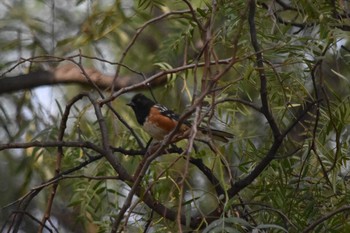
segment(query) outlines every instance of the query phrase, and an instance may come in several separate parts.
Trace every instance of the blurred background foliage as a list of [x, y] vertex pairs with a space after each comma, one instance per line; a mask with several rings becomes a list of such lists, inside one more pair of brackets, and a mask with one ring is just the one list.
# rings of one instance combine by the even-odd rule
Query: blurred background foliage
[[[319, 105], [307, 114], [285, 139], [275, 158], [260, 176], [236, 197], [225, 203], [225, 215], [216, 224], [207, 226], [207, 232], [243, 232], [247, 229], [266, 230], [273, 232], [300, 232], [309, 224], [332, 211], [349, 204], [350, 83], [349, 55], [350, 7], [348, 1], [272, 1], [257, 1], [256, 22], [258, 41], [263, 52], [269, 103], [279, 127], [285, 131], [295, 120], [298, 114], [312, 102], [319, 101]], [[48, 60], [38, 63], [25, 62], [17, 65], [21, 59], [43, 55], [65, 57], [81, 54], [114, 62], [118, 61], [134, 36], [146, 22], [169, 12], [178, 12], [148, 25], [141, 33], [126, 55], [123, 64], [146, 75], [196, 62], [204, 43], [198, 25], [189, 13], [186, 1], [128, 0], [49, 0], [0, 0], [0, 70], [2, 75], [14, 75], [41, 68], [48, 69], [62, 64]], [[59, 232], [110, 232], [112, 217], [117, 215], [129, 191], [129, 186], [117, 179], [115, 172], [106, 160], [101, 159], [82, 168], [61, 180], [54, 203], [51, 220]], [[42, 87], [14, 93], [5, 93], [0, 96], [0, 143], [57, 140], [57, 133], [63, 111], [68, 101], [78, 93], [93, 89], [72, 84]], [[260, 80], [255, 65], [255, 53], [250, 41], [249, 24], [241, 18], [248, 2], [244, 0], [218, 0], [212, 26], [212, 50], [219, 61], [232, 58], [232, 47], [239, 25], [243, 24], [236, 53], [237, 61], [228, 73], [218, 81], [218, 87], [222, 88], [216, 99], [235, 98], [251, 102], [260, 107]], [[215, 127], [235, 134], [235, 138], [226, 144], [218, 144], [218, 149], [229, 163], [234, 180], [238, 180], [250, 173], [267, 153], [273, 141], [273, 136], [265, 118], [251, 107], [232, 101], [226, 101], [217, 105], [211, 123]], [[57, 149], [30, 148], [0, 150], [0, 222], [3, 231], [7, 231], [16, 205], [9, 205], [43, 182], [54, 176]], [[151, 187], [154, 196], [167, 207], [177, 209], [180, 196], [178, 184], [186, 162], [174, 153], [159, 158], [153, 162], [142, 184]], [[153, 93], [158, 101], [181, 113], [190, 105], [194, 90], [200, 91], [202, 71], [199, 67], [195, 70], [185, 70], [168, 76], [166, 84], [153, 88]], [[190, 165], [183, 196], [183, 212], [204, 215], [217, 208], [218, 199], [211, 184], [196, 167]], [[65, 141], [83, 140], [99, 144], [101, 136], [91, 103], [83, 99], [75, 104], [69, 116]], [[177, 232], [178, 225], [159, 216], [135, 198], [132, 212], [125, 223], [128, 232], [143, 232], [146, 224], [151, 221], [149, 232]], [[137, 150], [138, 144], [128, 130], [107, 107], [104, 113], [113, 146]], [[198, 152], [191, 155], [196, 158], [201, 158], [220, 180], [224, 188], [229, 186], [227, 174], [220, 161], [206, 145], [198, 144]], [[118, 97], [113, 103], [113, 107], [131, 126], [146, 144], [149, 138], [138, 126], [133, 114], [125, 105], [135, 92]], [[348, 214], [341, 213], [317, 225], [316, 232], [347, 232], [350, 228]], [[92, 151], [74, 148], [65, 148], [62, 171], [78, 166], [90, 156], [97, 156]], [[48, 186], [33, 200], [28, 210], [31, 215], [41, 220], [51, 190]], [[205, 23], [212, 15], [213, 8], [212, 1], [190, 0], [199, 21]], [[101, 60], [84, 58], [81, 62], [84, 66], [95, 67], [102, 72], [114, 75], [117, 67]], [[115, 153], [130, 173], [136, 169], [142, 157]], [[37, 231], [39, 225], [27, 215], [21, 227], [27, 232]], [[120, 78], [131, 72], [121, 68]], [[205, 99], [208, 107], [212, 102], [212, 95]], [[221, 68], [213, 65], [213, 74]], [[186, 147], [186, 142], [180, 142], [177, 146]], [[144, 90], [145, 95], [151, 96], [150, 91]]]

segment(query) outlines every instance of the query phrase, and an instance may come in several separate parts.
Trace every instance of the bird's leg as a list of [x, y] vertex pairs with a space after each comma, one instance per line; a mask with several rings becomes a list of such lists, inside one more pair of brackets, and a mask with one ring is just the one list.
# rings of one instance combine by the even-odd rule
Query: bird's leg
[[153, 138], [149, 138], [151, 139], [147, 142], [146, 146], [145, 150], [146, 148], [146, 152], [148, 150], [149, 146], [150, 146], [152, 141], [153, 141]]
[[193, 144], [193, 148], [196, 154], [198, 153], [198, 147], [194, 142]]
[[176, 153], [181, 154], [183, 152], [182, 148], [180, 148], [174, 144], [173, 143], [171, 144], [170, 145], [171, 152], [170, 150], [171, 153]]

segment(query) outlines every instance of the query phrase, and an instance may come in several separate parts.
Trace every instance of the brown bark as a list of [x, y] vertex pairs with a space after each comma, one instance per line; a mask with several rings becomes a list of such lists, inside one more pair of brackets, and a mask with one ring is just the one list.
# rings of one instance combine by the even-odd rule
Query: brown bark
[[[80, 67], [76, 65], [72, 64], [65, 64], [54, 69], [50, 71], [46, 70], [40, 70], [31, 72], [27, 74], [23, 74], [15, 76], [7, 76], [0, 78], [0, 94], [8, 93], [27, 89], [31, 89], [37, 87], [45, 85], [50, 85], [74, 83], [86, 85], [92, 85], [87, 78], [83, 73]], [[88, 75], [89, 79], [98, 87], [103, 90], [112, 88], [113, 83], [114, 79], [114, 75], [108, 75], [104, 74], [97, 70], [93, 68], [84, 68], [84, 72]], [[121, 76], [116, 79], [114, 83], [114, 90], [117, 90], [121, 88], [136, 84], [140, 82], [144, 81], [143, 77], [135, 74], [136, 75], [125, 76]], [[158, 85], [165, 81], [164, 77], [159, 78], [152, 82], [153, 85]]]

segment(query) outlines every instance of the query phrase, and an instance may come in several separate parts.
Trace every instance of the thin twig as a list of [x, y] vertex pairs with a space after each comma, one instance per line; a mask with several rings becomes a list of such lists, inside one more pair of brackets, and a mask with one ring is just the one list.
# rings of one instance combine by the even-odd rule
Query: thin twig
[[[151, 24], [159, 21], [171, 15], [185, 14], [191, 12], [188, 10], [185, 10], [181, 11], [174, 11], [168, 12], [152, 19], [146, 22], [138, 29], [137, 30], [135, 34], [131, 39], [129, 43], [122, 53], [121, 57], [118, 62], [120, 64], [122, 64], [128, 52], [134, 44], [136, 41], [138, 37], [147, 26]], [[117, 67], [113, 82], [114, 83], [118, 77], [120, 72], [120, 66], [117, 66]], [[112, 86], [112, 94], [114, 91], [114, 86]]]
[[260, 108], [252, 103], [252, 102], [247, 101], [242, 99], [234, 98], [222, 98], [224, 99], [216, 100], [214, 104], [215, 105], [216, 105], [226, 102], [234, 102], [242, 104], [251, 108], [255, 110], [256, 111], [261, 113], [261, 108]]
[[197, 17], [194, 9], [190, 2], [187, 0], [183, 0], [189, 8], [190, 10], [190, 12], [194, 21], [198, 24], [197, 25], [201, 31], [206, 31], [206, 29], [202, 24]]
[[89, 156], [91, 157], [87, 160], [81, 163], [77, 166], [69, 169], [60, 173], [58, 176], [56, 176], [41, 184], [33, 187], [30, 192], [27, 193], [17, 200], [1, 208], [6, 208], [18, 203], [20, 203], [27, 199], [31, 200], [36, 195], [44, 188], [60, 180], [61, 178], [62, 177], [72, 173], [79, 170], [84, 167], [91, 163], [103, 158], [103, 155], [99, 155], [97, 156]]
[[[80, 94], [76, 96], [67, 104], [67, 105], [63, 114], [59, 128], [58, 141], [63, 141], [63, 139], [66, 127], [67, 127], [67, 123], [71, 107], [78, 101], [83, 98], [86, 94]], [[42, 223], [39, 228], [38, 232], [40, 233], [43, 231], [43, 227], [48, 219], [50, 218], [53, 201], [55, 197], [58, 186], [58, 181], [54, 183], [53, 184], [49, 199], [47, 203], [47, 207], [42, 219]], [[57, 149], [56, 163], [55, 172], [55, 176], [57, 176], [60, 174], [63, 155], [64, 155], [62, 146], [58, 146]]]

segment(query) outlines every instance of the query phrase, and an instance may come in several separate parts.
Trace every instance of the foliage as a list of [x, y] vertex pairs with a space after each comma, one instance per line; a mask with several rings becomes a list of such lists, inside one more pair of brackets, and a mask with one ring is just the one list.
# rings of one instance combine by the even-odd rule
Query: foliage
[[[191, 232], [196, 230], [206, 232], [343, 232], [349, 231], [349, 176], [350, 114], [349, 55], [350, 7], [346, 1], [246, 1], [242, 0], [196, 1], [183, 0], [171, 1], [145, 0], [132, 1], [82, 0], [73, 1], [1, 0], [0, 8], [1, 81], [6, 84], [6, 78], [29, 74], [43, 70], [54, 71], [67, 64], [73, 64], [83, 75], [89, 85], [55, 85], [12, 93], [3, 93], [0, 97], [0, 158], [0, 195], [2, 231], [15, 232], [19, 230], [61, 232]], [[131, 110], [125, 106], [132, 96], [140, 91], [179, 112], [190, 115], [191, 122], [234, 133], [235, 137], [227, 143], [216, 142], [212, 145], [187, 139], [170, 146], [171, 138], [164, 139], [163, 144], [153, 144], [146, 146], [150, 138], [138, 125]], [[102, 73], [111, 73], [127, 86], [105, 90], [91, 78], [95, 73], [88, 73], [88, 67], [95, 67]], [[150, 85], [128, 82], [139, 78], [149, 84], [152, 77], [163, 81]]]

